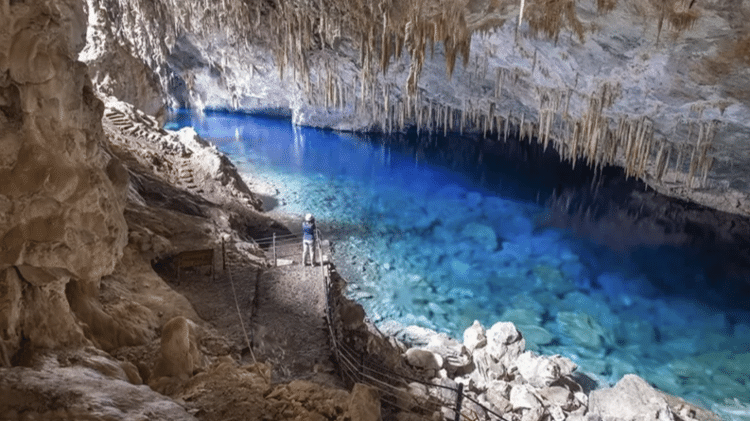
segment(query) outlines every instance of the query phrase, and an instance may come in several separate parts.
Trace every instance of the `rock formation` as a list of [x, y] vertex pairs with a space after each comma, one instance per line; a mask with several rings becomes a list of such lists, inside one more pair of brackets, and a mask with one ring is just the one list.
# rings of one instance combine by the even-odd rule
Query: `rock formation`
[[[194, 307], [151, 269], [179, 246], [216, 247], [222, 234], [230, 235], [235, 252], [257, 269], [265, 263], [251, 236], [268, 231], [273, 223], [255, 212], [260, 204], [227, 160], [188, 130], [178, 134], [161, 131], [158, 122], [165, 105], [287, 112], [297, 123], [346, 129], [400, 130], [414, 124], [421, 130], [470, 131], [505, 138], [510, 134], [552, 145], [564, 159], [598, 165], [617, 164], [663, 190], [738, 213], [748, 213], [747, 178], [747, 154], [738, 144], [749, 131], [744, 87], [745, 37], [717, 43], [717, 36], [737, 33], [745, 16], [717, 3], [639, 1], [630, 6], [617, 2], [530, 1], [525, 5], [502, 1], [434, 2], [286, 2], [93, 0], [0, 0], [0, 418], [80, 419], [103, 418], [221, 419], [228, 407], [247, 419], [270, 413], [275, 418], [379, 419], [377, 393], [369, 387], [325, 388], [303, 380], [275, 386], [265, 365], [242, 366], [232, 356], [243, 349], [202, 322]], [[668, 418], [674, 414], [674, 403], [634, 377], [588, 398], [571, 376], [573, 363], [561, 357], [543, 357], [524, 351], [525, 340], [512, 323], [500, 323], [487, 330], [475, 324], [465, 344], [439, 336], [402, 350], [395, 340], [364, 335], [363, 348], [384, 353], [379, 357], [451, 386], [463, 381], [473, 394], [499, 411], [530, 421], [581, 417], [586, 409], [605, 418], [618, 410], [606, 405], [633, 388], [649, 402], [637, 402]], [[107, 113], [98, 95], [123, 98], [142, 110], [107, 99]], [[415, 403], [422, 398], [416, 385], [402, 397]], [[141, 385], [145, 383], [191, 405], [182, 405]], [[487, 240], [480, 227], [470, 227], [465, 235]], [[346, 321], [351, 329], [367, 326], [361, 319]], [[683, 420], [699, 412], [683, 405]], [[356, 308], [350, 308], [350, 319], [365, 316]], [[683, 69], [670, 77], [667, 71], [674, 64]], [[608, 58], [604, 66], [595, 63], [595, 56]], [[691, 68], [687, 59], [696, 56], [701, 60]]]
[[[659, 191], [746, 216], [750, 210], [749, 156], [741, 144], [750, 131], [746, 89], [744, 17], [750, 12], [746, 5], [682, 0], [621, 2], [615, 1], [421, 1], [407, 4], [393, 0], [359, 3], [338, 0], [245, 2], [231, 0], [209, 5], [203, 0], [178, 3], [163, 1], [88, 0], [92, 29], [85, 57], [99, 89], [129, 99], [149, 112], [157, 108], [159, 92], [167, 105], [286, 113], [298, 124], [353, 130], [396, 131], [413, 125], [424, 131], [471, 131], [498, 140], [513, 138], [541, 143], [575, 165], [618, 165]], [[120, 64], [133, 64], [123, 73]]]
[[[395, 419], [454, 419], [457, 399], [462, 402], [461, 419], [501, 419], [519, 421], [562, 420], [602, 420], [621, 421], [679, 419], [684, 420], [719, 421], [715, 414], [657, 390], [640, 377], [630, 374], [623, 377], [614, 387], [589, 390], [592, 380], [576, 372], [578, 366], [568, 358], [558, 355], [540, 355], [525, 349], [525, 339], [512, 322], [499, 322], [487, 329], [477, 321], [465, 330], [463, 343], [426, 328], [392, 324], [387, 332], [390, 336], [382, 336], [362, 315], [360, 323], [354, 323], [349, 308], [351, 304], [348, 298], [338, 296], [334, 301], [337, 312], [333, 320], [340, 322], [347, 318], [347, 323], [338, 323], [336, 357], [345, 376], [373, 385], [380, 391], [382, 400]], [[353, 353], [358, 353], [362, 368], [353, 371], [347, 368]], [[334, 291], [340, 289], [344, 282], [334, 270], [332, 275]]]
[[101, 277], [112, 272], [122, 255], [127, 239], [127, 228], [123, 214], [123, 189], [128, 185], [119, 163], [102, 148], [102, 104], [96, 97], [84, 65], [76, 61], [76, 54], [84, 46], [86, 27], [85, 11], [79, 2], [31, 2], [11, 5], [7, 1], [0, 3], [0, 49], [0, 114], [2, 159], [0, 163], [0, 277], [3, 286], [2, 333], [1, 361], [4, 366], [23, 348], [43, 347], [48, 348], [85, 344], [84, 329], [71, 310], [66, 294], [83, 301], [96, 292]]

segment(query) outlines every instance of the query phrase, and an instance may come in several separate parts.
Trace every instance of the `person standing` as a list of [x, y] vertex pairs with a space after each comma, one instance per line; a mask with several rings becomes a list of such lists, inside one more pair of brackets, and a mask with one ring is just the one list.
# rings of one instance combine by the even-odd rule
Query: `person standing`
[[302, 224], [303, 234], [303, 250], [302, 261], [303, 265], [307, 266], [307, 256], [310, 255], [311, 262], [310, 265], [315, 265], [315, 251], [317, 239], [315, 220], [311, 213], [307, 213]]

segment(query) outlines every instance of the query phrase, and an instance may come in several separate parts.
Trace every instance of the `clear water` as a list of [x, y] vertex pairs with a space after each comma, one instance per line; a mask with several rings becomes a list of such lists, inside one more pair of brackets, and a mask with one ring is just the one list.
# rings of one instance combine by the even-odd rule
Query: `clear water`
[[[476, 139], [412, 134], [386, 137], [366, 136], [295, 127], [287, 120], [218, 113], [200, 115], [176, 111], [166, 128], [190, 126], [229, 156], [242, 172], [262, 177], [281, 187], [278, 195], [267, 200], [283, 212], [295, 215], [313, 212], [321, 229], [336, 239], [337, 256], [344, 256], [351, 295], [364, 305], [370, 318], [385, 329], [391, 321], [424, 326], [462, 338], [462, 331], [477, 319], [487, 328], [498, 321], [513, 320], [525, 336], [528, 348], [544, 354], [559, 353], [575, 361], [582, 372], [602, 386], [613, 384], [626, 373], [636, 373], [659, 388], [713, 410], [726, 419], [750, 419], [750, 307], [748, 273], [736, 260], [738, 245], [713, 243], [693, 235], [637, 222], [631, 210], [616, 207], [640, 185], [619, 176], [617, 170], [607, 168], [598, 176], [580, 165], [574, 170], [549, 153], [514, 140], [489, 146]], [[587, 218], [577, 218], [574, 208], [591, 198], [594, 190], [597, 198], [610, 198], [588, 208]]]

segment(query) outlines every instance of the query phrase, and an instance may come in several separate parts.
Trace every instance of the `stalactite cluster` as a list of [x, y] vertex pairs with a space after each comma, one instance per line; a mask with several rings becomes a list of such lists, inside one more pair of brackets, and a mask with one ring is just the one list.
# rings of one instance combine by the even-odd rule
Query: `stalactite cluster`
[[[552, 146], [574, 166], [579, 160], [591, 166], [622, 165], [629, 176], [642, 177], [647, 173], [660, 179], [671, 172], [685, 173], [682, 182], [690, 188], [703, 183], [712, 164], [710, 154], [716, 123], [699, 121], [689, 123], [695, 130], [683, 141], [656, 137], [652, 121], [646, 116], [613, 115], [610, 110], [619, 95], [619, 87], [605, 83], [595, 92], [581, 92], [577, 82], [567, 88], [536, 88], [538, 109], [516, 109], [513, 115], [507, 108], [517, 83], [528, 84], [536, 71], [549, 78], [549, 70], [537, 62], [538, 50], [522, 52], [530, 57], [531, 75], [525, 68], [507, 67], [490, 68], [488, 58], [470, 54], [472, 35], [504, 23], [509, 8], [518, 8], [518, 24], [528, 22], [528, 35], [556, 39], [562, 30], [568, 30], [582, 40], [588, 30], [576, 17], [576, 0], [493, 0], [480, 4], [471, 0], [417, 0], [406, 2], [395, 0], [270, 0], [260, 1], [234, 0], [188, 0], [189, 5], [178, 5], [176, 0], [164, 0], [172, 9], [185, 12], [167, 16], [162, 2], [127, 0], [136, 8], [153, 7], [156, 16], [168, 18], [166, 46], [182, 33], [209, 35], [218, 32], [239, 49], [251, 43], [265, 43], [273, 52], [280, 76], [295, 82], [305, 91], [304, 99], [311, 107], [366, 116], [383, 132], [401, 131], [410, 126], [427, 132], [472, 131], [504, 141], [511, 136]], [[461, 59], [463, 64], [462, 77], [466, 77], [474, 92], [483, 92], [478, 86], [494, 78], [494, 89], [481, 95], [445, 101], [419, 83], [424, 63], [434, 54], [436, 46], [442, 49], [448, 79], [454, 73], [456, 60]], [[629, 7], [657, 22], [659, 34], [665, 24], [677, 32], [688, 28], [700, 15], [690, 0], [638, 0]], [[346, 65], [334, 57], [342, 50], [359, 52], [354, 78], [343, 78], [339, 66]], [[387, 77], [391, 63], [408, 56], [408, 73], [403, 81]], [[617, 8], [617, 0], [597, 0], [598, 13], [606, 13]], [[584, 112], [571, 116], [571, 99], [584, 105]], [[493, 20], [492, 14], [503, 9], [505, 14]]]

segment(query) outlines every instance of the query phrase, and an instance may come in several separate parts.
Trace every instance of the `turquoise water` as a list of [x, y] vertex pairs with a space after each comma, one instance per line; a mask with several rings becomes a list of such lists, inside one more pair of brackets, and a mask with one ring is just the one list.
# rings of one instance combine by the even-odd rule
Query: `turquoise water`
[[634, 210], [628, 198], [644, 186], [619, 176], [617, 169], [606, 169], [599, 174], [579, 165], [574, 171], [537, 147], [514, 141], [489, 145], [475, 139], [410, 134], [385, 137], [356, 135], [294, 127], [286, 120], [217, 113], [198, 115], [176, 112], [167, 128], [189, 125], [229, 156], [242, 172], [265, 178], [281, 187], [272, 201], [280, 211], [296, 215], [313, 212], [322, 231], [335, 240], [337, 263], [350, 281], [349, 294], [363, 304], [370, 318], [387, 331], [394, 322], [424, 326], [462, 338], [462, 331], [477, 319], [487, 328], [498, 321], [513, 320], [525, 336], [528, 347], [544, 354], [560, 353], [578, 363], [579, 371], [602, 386], [613, 384], [626, 373], [637, 373], [657, 387], [720, 413], [725, 419], [750, 419], [750, 305], [746, 264], [741, 258], [742, 245], [712, 242], [707, 234], [640, 217], [649, 210]]

